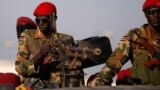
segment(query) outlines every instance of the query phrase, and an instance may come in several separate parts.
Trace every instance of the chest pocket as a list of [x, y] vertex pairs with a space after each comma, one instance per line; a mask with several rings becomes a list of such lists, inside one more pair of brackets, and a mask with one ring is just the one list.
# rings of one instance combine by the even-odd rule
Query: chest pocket
[[30, 57], [31, 58], [36, 54], [39, 52], [42, 42], [42, 40], [40, 39], [38, 39], [34, 38], [34, 35], [31, 35], [35, 33], [29, 33], [29, 37], [28, 40], [29, 38], [28, 42], [29, 52], [31, 54]]
[[33, 55], [37, 54], [39, 52], [41, 44], [41, 41], [38, 39], [34, 40], [30, 40], [30, 41], [29, 43], [31, 47], [29, 47], [30, 53]]

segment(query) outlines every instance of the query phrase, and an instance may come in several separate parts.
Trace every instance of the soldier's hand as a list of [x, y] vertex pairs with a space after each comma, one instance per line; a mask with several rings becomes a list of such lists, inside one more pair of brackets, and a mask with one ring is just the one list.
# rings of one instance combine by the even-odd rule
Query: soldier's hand
[[41, 63], [43, 59], [41, 59], [42, 57], [47, 56], [47, 55], [51, 50], [51, 48], [49, 44], [47, 43], [49, 42], [43, 42], [41, 47], [39, 53], [38, 53], [33, 57], [34, 61], [34, 63], [36, 66], [40, 63]]
[[112, 77], [111, 79], [103, 78], [103, 76], [100, 76], [102, 75], [98, 73], [88, 84], [88, 86], [92, 87], [95, 86], [109, 85], [110, 86], [112, 82]]
[[100, 82], [100, 78], [99, 77], [95, 77], [95, 78], [91, 80], [86, 84], [90, 87], [99, 86], [100, 84], [99, 80]]
[[41, 46], [39, 54], [42, 56], [44, 56], [48, 54], [51, 50], [51, 48], [48, 42], [43, 42], [42, 46]]

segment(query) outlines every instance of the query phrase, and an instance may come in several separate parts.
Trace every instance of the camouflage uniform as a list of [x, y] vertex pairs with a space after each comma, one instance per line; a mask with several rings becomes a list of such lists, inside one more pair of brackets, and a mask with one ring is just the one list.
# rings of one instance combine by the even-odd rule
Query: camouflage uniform
[[[21, 77], [23, 83], [26, 83], [30, 78], [34, 78], [34, 76], [39, 70], [41, 65], [38, 65], [38, 67], [35, 67], [33, 57], [34, 56], [39, 52], [41, 45], [43, 41], [49, 41], [49, 38], [45, 38], [42, 33], [38, 30], [25, 30], [21, 35], [19, 39], [18, 47], [18, 51], [16, 59], [16, 70]], [[61, 74], [60, 69], [55, 68], [60, 64], [55, 64], [57, 63], [56, 61], [54, 62], [55, 61], [51, 62], [48, 68], [50, 68], [45, 71], [45, 73], [41, 79], [44, 81], [49, 81], [49, 83], [56, 84], [60, 85], [61, 87]], [[73, 37], [69, 35], [60, 33], [52, 33], [53, 39], [54, 40], [62, 40], [68, 43], [73, 44], [74, 42]], [[73, 70], [75, 71], [71, 71], [68, 73], [73, 73], [77, 75], [81, 73], [83, 71], [81, 70]], [[81, 82], [82, 86], [84, 84], [83, 79], [83, 77], [81, 77]], [[69, 63], [68, 61], [67, 63]]]
[[154, 57], [140, 44], [133, 42], [136, 41], [138, 37], [139, 38], [137, 34], [134, 33], [135, 31], [139, 33], [142, 37], [146, 38], [149, 43], [158, 51], [160, 51], [160, 41], [159, 43], [160, 38], [160, 34], [153, 35], [147, 24], [146, 24], [141, 27], [142, 28], [137, 28], [129, 31], [121, 40], [118, 44], [118, 46], [107, 61], [106, 64], [106, 65], [100, 72], [97, 76], [92, 82], [91, 86], [93, 86], [111, 84], [112, 80], [112, 79], [115, 75], [128, 60], [132, 60], [131, 61], [133, 65], [131, 69], [131, 77], [140, 82], [138, 82], [133, 83], [135, 84], [150, 85], [148, 84], [155, 85], [160, 85], [160, 77], [159, 79], [160, 73], [160, 69], [157, 68], [159, 67], [156, 67], [152, 70], [145, 66], [144, 63], [148, 61]]

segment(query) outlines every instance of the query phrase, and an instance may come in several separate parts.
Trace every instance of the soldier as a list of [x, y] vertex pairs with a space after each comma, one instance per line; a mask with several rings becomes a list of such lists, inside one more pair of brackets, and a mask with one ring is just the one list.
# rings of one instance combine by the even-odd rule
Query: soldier
[[[57, 51], [61, 49], [58, 49], [58, 50], [52, 47], [52, 45], [56, 45], [57, 41], [61, 41], [70, 46], [74, 45], [74, 40], [72, 36], [70, 35], [65, 34], [57, 32], [56, 27], [57, 14], [57, 10], [55, 5], [49, 2], [43, 2], [38, 5], [33, 14], [34, 14], [36, 23], [38, 27], [37, 30], [25, 30], [21, 35], [19, 39], [18, 53], [16, 59], [15, 68], [18, 73], [21, 77], [25, 87], [31, 84], [32, 84], [31, 80], [38, 80], [36, 79], [34, 78], [39, 78], [38, 81], [40, 81], [40, 85], [44, 88], [52, 88], [71, 87], [76, 87], [83, 86], [84, 84], [83, 70], [81, 69], [74, 69], [68, 70], [68, 69], [64, 71], [61, 68], [65, 66], [60, 65], [62, 61], [58, 58], [62, 55], [56, 54], [58, 53], [53, 51], [57, 50]], [[70, 62], [69, 58], [61, 57], [63, 59], [67, 59], [65, 63], [66, 67]], [[31, 87], [35, 89], [39, 88], [40, 90], [41, 86], [35, 84], [37, 85], [35, 85]], [[67, 77], [62, 77], [65, 76]]]
[[[20, 79], [16, 74], [9, 72], [5, 73], [0, 73], [0, 89], [5, 90], [3, 89], [8, 90], [15, 90], [15, 86], [16, 87], [22, 83], [20, 83]], [[16, 27], [17, 33], [17, 38], [19, 38], [21, 33], [26, 29], [36, 29], [36, 24], [31, 19], [27, 17], [22, 16], [18, 18], [17, 21]]]
[[17, 38], [19, 38], [21, 33], [26, 29], [30, 30], [31, 29], [36, 29], [37, 27], [34, 21], [31, 19], [27, 17], [23, 16], [22, 16], [18, 18], [17, 21], [16, 27], [17, 33]]
[[110, 57], [107, 61], [106, 64], [95, 78], [93, 79], [91, 84], [89, 85], [92, 86], [105, 85], [109, 85], [112, 83], [112, 79], [119, 71], [124, 64], [130, 59], [133, 65], [131, 68], [131, 77], [138, 82], [133, 82], [133, 84], [144, 85], [160, 85], [160, 77], [159, 79], [160, 73], [160, 63], [159, 59], [160, 43], [160, 0], [146, 0], [143, 5], [143, 7], [142, 9], [148, 22], [148, 24], [144, 24], [141, 28], [136, 28], [131, 30], [125, 35], [123, 37], [120, 42], [119, 42], [117, 47]]

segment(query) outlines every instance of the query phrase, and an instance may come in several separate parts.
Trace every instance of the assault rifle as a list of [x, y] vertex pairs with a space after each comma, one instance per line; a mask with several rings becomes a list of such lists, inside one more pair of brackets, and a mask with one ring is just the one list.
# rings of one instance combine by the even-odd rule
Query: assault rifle
[[[64, 42], [60, 40], [56, 41], [56, 44], [55, 42], [51, 42], [50, 44], [52, 48], [50, 54], [51, 52], [51, 58], [53, 54], [54, 55], [54, 59], [60, 61], [60, 63], [59, 62], [55, 64], [60, 64], [57, 67], [57, 68], [61, 70], [62, 76], [62, 87], [65, 87], [66, 82], [66, 76], [75, 76], [73, 75], [66, 74], [66, 68], [70, 70], [75, 69], [76, 66], [75, 65], [77, 61], [81, 60], [81, 68], [86, 68], [101, 64], [105, 63], [108, 57], [111, 55], [112, 51], [112, 50], [109, 39], [106, 37], [100, 37], [96, 36], [94, 37], [90, 37], [82, 40], [76, 41], [78, 42], [74, 45], [69, 45]], [[20, 86], [22, 87], [15, 90], [26, 90], [33, 86], [39, 81], [43, 88], [44, 87], [46, 86], [42, 83], [44, 82], [39, 79], [41, 78], [35, 78], [31, 80], [26, 84]], [[67, 59], [72, 59], [72, 61], [69, 66], [66, 66], [65, 63]], [[47, 67], [43, 67], [46, 68], [42, 70], [42, 75], [43, 73]], [[83, 73], [82, 75], [84, 75]]]
[[[66, 43], [60, 40], [56, 40], [58, 41], [54, 41], [54, 43], [51, 43], [51, 48], [52, 46], [51, 53], [52, 54], [55, 56], [56, 54], [58, 55], [58, 59], [60, 60], [57, 60], [61, 62], [60, 63], [57, 68], [59, 69], [60, 67], [61, 71], [62, 85], [62, 87], [70, 86], [73, 87], [79, 87], [79, 84], [77, 84], [77, 85], [73, 83], [69, 85], [66, 85], [66, 77], [73, 77], [83, 75], [84, 77], [84, 73], [78, 74], [79, 75], [75, 74], [72, 74], [66, 73], [66, 71], [69, 72], [67, 71], [79, 69], [81, 68], [82, 70], [81, 63], [80, 66], [78, 61], [80, 60], [84, 60], [88, 57], [88, 53], [90, 53], [94, 55], [101, 55], [101, 49], [97, 48], [91, 49], [87, 47], [83, 47], [83, 48], [79, 46], [79, 43], [76, 43], [73, 47], [73, 45], [66, 44]], [[69, 65], [66, 65], [66, 61], [70, 59], [72, 59]]]
[[154, 47], [150, 45], [148, 41], [144, 38], [140, 36], [138, 32], [135, 31], [135, 32], [138, 36], [140, 38], [136, 40], [136, 42], [142, 45], [143, 47], [144, 45], [144, 48], [154, 57], [149, 61], [145, 62], [146, 67], [150, 68], [151, 69], [152, 69], [157, 66], [160, 66], [160, 53], [157, 51], [156, 51]]
[[[51, 47], [51, 51], [48, 57], [49, 57], [48, 61], [46, 60], [43, 61], [47, 61], [42, 63], [47, 64], [51, 61], [49, 61], [50, 57], [54, 57], [54, 59], [60, 62], [58, 66], [57, 65], [57, 69], [60, 69], [62, 74], [61, 73], [62, 81], [62, 87], [65, 87], [66, 85], [66, 76], [73, 77], [71, 76], [75, 76], [76, 75], [66, 74], [66, 68], [70, 70], [74, 69], [76, 68], [76, 64], [78, 60], [83, 60], [87, 59], [89, 53], [97, 56], [100, 55], [101, 55], [101, 49], [99, 48], [90, 49], [89, 47], [80, 47], [82, 46], [78, 44], [83, 42], [80, 42], [82, 41], [76, 43], [73, 47], [73, 45], [69, 45], [64, 42], [60, 40], [56, 40], [58, 41], [51, 41], [50, 45]], [[27, 82], [28, 83], [19, 86], [16, 90], [22, 90], [20, 89], [27, 90], [32, 90], [31, 88], [38, 83], [41, 87], [41, 88], [45, 88], [46, 87], [44, 83], [42, 82], [44, 81], [41, 81], [40, 77], [35, 78], [31, 79]], [[42, 67], [40, 67], [45, 69], [40, 70], [39, 75], [41, 75], [42, 76], [45, 71], [47, 67], [46, 65], [42, 65]], [[68, 59], [74, 59], [72, 60], [71, 61], [71, 62], [69, 66], [66, 66], [65, 64]], [[80, 74], [83, 75], [85, 74]], [[54, 63], [54, 60], [53, 61]]]

